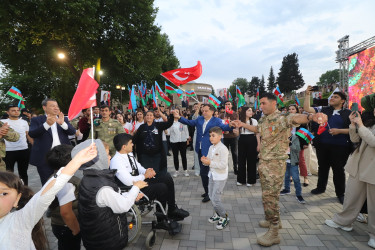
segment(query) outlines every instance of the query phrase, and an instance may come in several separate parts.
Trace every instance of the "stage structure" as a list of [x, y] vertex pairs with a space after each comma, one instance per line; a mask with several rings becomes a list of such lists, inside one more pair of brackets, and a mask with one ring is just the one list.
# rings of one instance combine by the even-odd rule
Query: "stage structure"
[[336, 51], [336, 62], [339, 63], [340, 75], [340, 84], [342, 89], [348, 90], [348, 71], [349, 73], [348, 66], [349, 68], [348, 57], [360, 52], [373, 46], [375, 46], [375, 36], [368, 39], [360, 43], [349, 48], [349, 35], [347, 35], [336, 41], [340, 44], [338, 46], [339, 50]]

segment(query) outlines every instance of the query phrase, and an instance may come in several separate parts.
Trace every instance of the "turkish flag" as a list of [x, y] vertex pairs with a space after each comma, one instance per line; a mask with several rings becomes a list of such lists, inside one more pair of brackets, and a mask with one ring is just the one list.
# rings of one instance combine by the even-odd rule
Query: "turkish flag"
[[319, 126], [317, 133], [319, 135], [321, 135], [327, 128], [328, 123], [327, 122]]
[[200, 61], [198, 61], [197, 65], [193, 67], [189, 68], [182, 68], [169, 71], [160, 74], [164, 77], [173, 83], [177, 86], [185, 84], [189, 82], [197, 79], [201, 76], [202, 72], [202, 66]]
[[99, 85], [94, 78], [94, 72], [93, 68], [86, 68], [83, 72], [79, 81], [77, 89], [73, 97], [71, 104], [69, 108], [68, 115], [69, 120], [71, 120], [77, 116], [81, 110], [92, 107], [97, 105], [96, 100], [96, 92]]

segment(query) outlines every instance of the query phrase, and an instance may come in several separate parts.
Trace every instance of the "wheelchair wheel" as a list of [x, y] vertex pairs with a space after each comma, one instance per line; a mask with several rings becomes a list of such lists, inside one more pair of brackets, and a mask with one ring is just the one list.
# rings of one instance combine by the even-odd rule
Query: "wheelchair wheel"
[[154, 246], [156, 239], [156, 234], [154, 230], [152, 230], [147, 236], [145, 242], [145, 246], [146, 244], [147, 249], [152, 249], [153, 245]]
[[141, 233], [141, 228], [142, 224], [141, 219], [141, 213], [136, 205], [133, 205], [130, 210], [126, 213], [128, 226], [128, 242], [131, 243], [135, 238], [136, 240], [137, 236]]

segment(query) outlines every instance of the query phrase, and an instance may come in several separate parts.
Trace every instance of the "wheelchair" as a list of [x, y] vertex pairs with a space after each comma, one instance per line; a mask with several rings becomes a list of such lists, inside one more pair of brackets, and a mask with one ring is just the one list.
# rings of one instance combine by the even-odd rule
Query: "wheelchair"
[[[168, 231], [170, 235], [175, 235], [182, 231], [182, 225], [173, 220], [168, 219], [167, 212], [159, 201], [155, 200], [151, 200], [144, 194], [143, 198], [136, 202], [126, 214], [128, 226], [128, 243], [130, 243], [137, 239], [141, 232], [142, 225], [151, 224], [151, 230], [146, 237], [145, 244], [148, 249], [151, 249], [154, 245], [156, 241], [156, 229], [162, 229]], [[151, 212], [152, 211], [154, 215], [154, 219], [152, 221], [144, 222], [142, 220], [142, 216], [144, 216]], [[120, 186], [121, 192], [127, 192], [132, 187], [124, 186]]]

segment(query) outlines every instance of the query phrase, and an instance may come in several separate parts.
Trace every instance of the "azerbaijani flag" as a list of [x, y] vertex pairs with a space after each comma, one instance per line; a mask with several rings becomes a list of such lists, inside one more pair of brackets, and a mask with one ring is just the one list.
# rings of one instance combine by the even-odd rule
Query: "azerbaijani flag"
[[213, 95], [211, 93], [209, 96], [208, 102], [209, 102], [216, 108], [219, 106], [221, 102]]
[[189, 90], [191, 91], [186, 91], [185, 90], [186, 96], [191, 97], [196, 96], [196, 94], [194, 90]]
[[254, 108], [255, 110], [259, 109], [259, 102], [260, 104], [259, 99], [259, 88], [257, 88], [256, 98], [255, 101]]
[[175, 89], [171, 86], [165, 82], [165, 93], [171, 93], [169, 94], [177, 93]]
[[[130, 99], [131, 105], [132, 108], [134, 112], [136, 111], [137, 107], [137, 103], [136, 99], [137, 101], [136, 94], [134, 88], [134, 86], [132, 86]], [[130, 107], [130, 104], [129, 105]]]
[[244, 97], [241, 92], [239, 87], [236, 84], [236, 93], [238, 98], [237, 107], [238, 108], [244, 105], [245, 105], [245, 101]]
[[167, 96], [162, 90], [156, 81], [155, 80], [155, 85], [156, 93], [161, 101], [165, 102], [167, 106], [170, 106], [172, 102], [172, 100], [167, 97]]
[[228, 99], [229, 101], [233, 101], [233, 100], [232, 96], [230, 92], [228, 92], [229, 98]]
[[276, 86], [276, 87], [273, 91], [273, 92], [277, 97], [277, 102], [280, 106], [284, 107], [285, 106], [283, 102], [283, 96], [278, 86]]
[[153, 85], [151, 90], [152, 100], [152, 105], [154, 109], [157, 107], [158, 107], [157, 100], [155, 94], [154, 86]]
[[18, 104], [18, 107], [21, 109], [25, 108], [25, 102], [22, 100], [20, 100]]
[[300, 102], [298, 98], [297, 93], [295, 96], [295, 102], [297, 106], [300, 106]]
[[308, 130], [304, 128], [300, 128], [295, 134], [299, 136], [303, 139], [309, 144], [314, 138], [314, 137]]
[[183, 94], [184, 92], [180, 89], [175, 89], [176, 92], [178, 97], [181, 99], [183, 98]]
[[24, 101], [23, 97], [20, 90], [13, 86], [8, 90], [7, 95], [8, 95], [16, 99], [22, 100]]
[[146, 106], [146, 102], [144, 96], [143, 90], [143, 86], [142, 82], [140, 87], [138, 84], [138, 89], [140, 97], [141, 102], [143, 106]]

